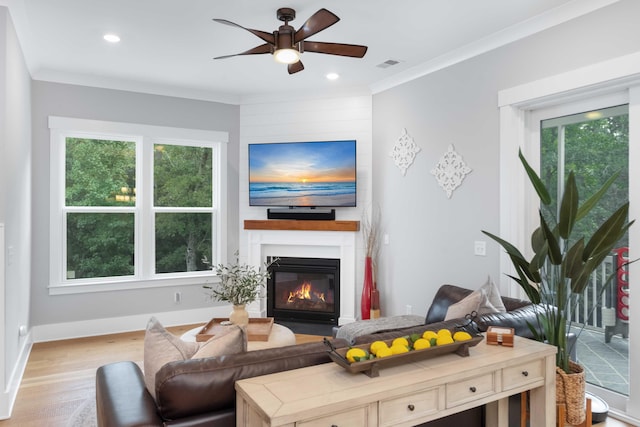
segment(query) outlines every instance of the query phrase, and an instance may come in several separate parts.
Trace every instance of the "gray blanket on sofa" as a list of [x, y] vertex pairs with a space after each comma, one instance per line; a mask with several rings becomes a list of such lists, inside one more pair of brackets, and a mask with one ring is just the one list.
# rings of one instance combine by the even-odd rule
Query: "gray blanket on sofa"
[[358, 337], [364, 335], [420, 325], [424, 324], [425, 319], [424, 316], [412, 315], [403, 315], [399, 316], [383, 317], [375, 319], [362, 320], [343, 325], [337, 329], [336, 338], [344, 339], [351, 343]]

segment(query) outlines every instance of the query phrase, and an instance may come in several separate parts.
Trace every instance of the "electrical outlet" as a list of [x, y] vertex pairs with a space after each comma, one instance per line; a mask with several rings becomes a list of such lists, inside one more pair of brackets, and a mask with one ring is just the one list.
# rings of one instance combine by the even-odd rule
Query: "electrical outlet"
[[182, 297], [181, 292], [175, 292], [174, 297], [174, 302], [176, 305], [181, 303]]
[[408, 315], [412, 314], [412, 306], [410, 305], [406, 305], [405, 312], [406, 315]]
[[474, 244], [474, 255], [479, 256], [486, 256], [486, 242], [484, 241], [475, 241]]

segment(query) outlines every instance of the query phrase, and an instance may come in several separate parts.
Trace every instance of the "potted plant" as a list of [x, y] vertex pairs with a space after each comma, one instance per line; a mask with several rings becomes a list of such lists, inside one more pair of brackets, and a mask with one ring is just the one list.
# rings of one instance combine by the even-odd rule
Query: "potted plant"
[[[568, 174], [558, 211], [553, 213], [549, 207], [552, 201], [545, 185], [520, 152], [519, 157], [540, 200], [539, 225], [531, 235], [533, 257], [529, 260], [513, 245], [497, 236], [486, 231], [482, 232], [501, 245], [507, 251], [518, 277], [509, 276], [519, 284], [532, 303], [540, 305], [537, 315], [538, 325], [529, 325], [538, 340], [547, 342], [557, 347], [556, 363], [557, 367], [557, 401], [567, 404], [567, 423], [578, 424], [584, 420], [584, 369], [569, 359], [571, 351], [567, 337], [571, 324], [570, 314], [576, 309], [579, 297], [587, 287], [591, 275], [611, 252], [633, 222], [627, 220], [629, 203], [624, 203], [589, 236], [576, 236], [574, 225], [591, 211], [619, 175], [615, 174], [606, 181], [602, 188], [581, 204], [573, 171]], [[566, 385], [574, 379], [581, 389], [582, 395], [571, 399], [574, 392], [567, 391], [558, 385]], [[615, 270], [604, 282], [602, 292], [615, 276]], [[573, 400], [581, 406], [571, 407], [569, 400]], [[569, 374], [577, 374], [577, 380]]]
[[[228, 318], [232, 323], [240, 325], [247, 325], [249, 321], [246, 305], [255, 301], [259, 296], [266, 280], [270, 278], [270, 274], [268, 270], [269, 263], [257, 269], [253, 266], [246, 264], [240, 264], [236, 256], [236, 262], [229, 264], [220, 264], [211, 267], [220, 279], [220, 283], [217, 285], [206, 284], [202, 286], [208, 290], [211, 298], [219, 301], [228, 302], [233, 305], [233, 310]], [[208, 263], [205, 257], [202, 262]]]

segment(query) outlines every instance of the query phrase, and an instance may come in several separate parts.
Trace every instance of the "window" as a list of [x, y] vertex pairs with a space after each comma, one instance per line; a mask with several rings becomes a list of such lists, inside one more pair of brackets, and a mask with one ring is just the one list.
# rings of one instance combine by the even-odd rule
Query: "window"
[[226, 222], [224, 205], [225, 197], [226, 133], [51, 117], [51, 276], [50, 293], [57, 294], [200, 283], [203, 275], [210, 275], [209, 263], [224, 260], [226, 254], [222, 244]]

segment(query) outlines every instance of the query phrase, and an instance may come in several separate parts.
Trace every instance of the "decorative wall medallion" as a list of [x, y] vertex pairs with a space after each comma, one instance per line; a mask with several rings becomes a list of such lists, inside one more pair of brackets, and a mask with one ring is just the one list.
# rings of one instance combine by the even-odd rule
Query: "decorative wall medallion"
[[420, 147], [416, 145], [413, 139], [407, 132], [405, 127], [402, 134], [398, 139], [392, 150], [389, 154], [394, 160], [396, 166], [400, 169], [403, 176], [405, 177], [406, 171], [413, 162], [417, 153], [420, 151]]
[[440, 159], [437, 165], [431, 172], [435, 177], [438, 183], [447, 194], [447, 198], [451, 198], [453, 191], [461, 185], [466, 175], [470, 173], [473, 170], [467, 166], [460, 155], [455, 151], [453, 145], [450, 144], [447, 151]]

